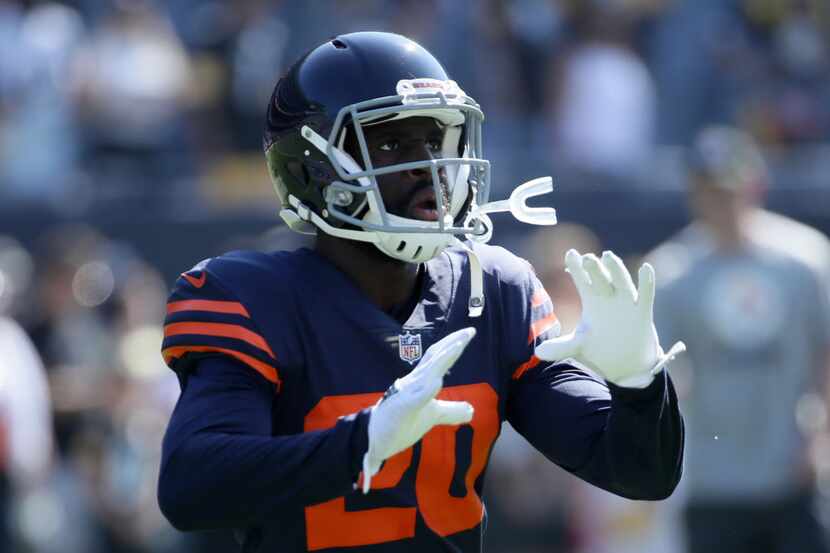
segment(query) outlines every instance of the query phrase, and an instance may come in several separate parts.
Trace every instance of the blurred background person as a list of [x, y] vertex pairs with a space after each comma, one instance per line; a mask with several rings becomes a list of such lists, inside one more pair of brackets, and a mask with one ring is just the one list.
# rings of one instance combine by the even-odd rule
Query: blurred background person
[[550, 79], [549, 104], [552, 148], [557, 159], [575, 170], [577, 175], [600, 176], [625, 182], [635, 176], [650, 161], [655, 143], [655, 124], [657, 95], [654, 80], [642, 57], [634, 48], [637, 11], [624, 3], [591, 1], [573, 5], [571, 20], [573, 34], [571, 43], [555, 57]]
[[684, 485], [687, 499], [685, 518], [690, 553], [740, 552], [819, 553], [828, 551], [825, 534], [817, 518], [814, 442], [827, 430], [826, 389], [830, 367], [830, 306], [828, 302], [830, 243], [816, 231], [791, 220], [759, 209], [768, 174], [763, 158], [750, 136], [734, 128], [720, 126], [703, 129], [690, 153], [689, 202], [695, 223], [657, 248], [652, 257], [663, 284], [658, 292], [656, 322], [672, 337], [683, 336], [689, 348], [690, 389], [683, 402], [688, 422]]
[[73, 205], [72, 198], [76, 195], [81, 184], [78, 173], [83, 152], [83, 140], [72, 90], [73, 61], [86, 36], [86, 28], [79, 12], [72, 7], [52, 2], [40, 2], [24, 11], [22, 3], [0, 1], [0, 194], [5, 193], [18, 200], [38, 199], [56, 204]]
[[190, 107], [191, 61], [163, 8], [148, 0], [137, 0], [130, 2], [116, 2], [101, 13], [76, 56], [73, 65], [74, 99], [83, 133], [84, 167], [93, 178], [110, 182], [107, 193], [130, 194], [132, 190], [156, 186], [161, 182], [193, 172], [194, 138], [189, 131], [187, 114]]
[[43, 534], [40, 529], [50, 524], [49, 513], [41, 513], [42, 519], [38, 521], [31, 507], [37, 504], [50, 475], [53, 462], [53, 434], [49, 388], [43, 363], [29, 336], [11, 315], [14, 309], [18, 308], [31, 272], [31, 257], [18, 242], [6, 236], [0, 236], [0, 543], [3, 549], [25, 550], [37, 547]]

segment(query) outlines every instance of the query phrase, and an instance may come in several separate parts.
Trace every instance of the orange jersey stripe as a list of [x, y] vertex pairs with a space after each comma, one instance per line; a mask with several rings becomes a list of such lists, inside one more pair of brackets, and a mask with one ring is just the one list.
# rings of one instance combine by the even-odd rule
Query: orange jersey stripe
[[241, 352], [224, 348], [211, 346], [175, 346], [164, 349], [162, 353], [166, 363], [170, 363], [173, 358], [180, 357], [189, 352], [215, 352], [227, 354], [241, 361], [254, 369], [271, 382], [277, 385], [278, 389], [281, 387], [281, 379], [276, 368]]
[[272, 358], [276, 357], [264, 339], [258, 334], [238, 325], [219, 323], [193, 322], [169, 323], [164, 327], [165, 333], [165, 337], [187, 334], [204, 335], [238, 339], [255, 346], [262, 350], [267, 352]]
[[246, 309], [241, 303], [228, 301], [192, 300], [184, 300], [180, 301], [167, 303], [167, 315], [183, 311], [203, 311], [230, 314], [238, 314], [250, 319], [250, 315]]
[[532, 355], [530, 359], [526, 362], [519, 366], [512, 376], [513, 379], [519, 379], [526, 371], [531, 369], [538, 365], [542, 361], [534, 355]]
[[558, 320], [555, 313], [551, 313], [543, 318], [538, 320], [531, 325], [528, 339], [528, 343], [532, 343], [536, 338], [548, 330], [557, 323]]
[[551, 302], [550, 298], [548, 294], [544, 289], [540, 289], [535, 292], [531, 299], [531, 308], [535, 308], [545, 304], [546, 303]]

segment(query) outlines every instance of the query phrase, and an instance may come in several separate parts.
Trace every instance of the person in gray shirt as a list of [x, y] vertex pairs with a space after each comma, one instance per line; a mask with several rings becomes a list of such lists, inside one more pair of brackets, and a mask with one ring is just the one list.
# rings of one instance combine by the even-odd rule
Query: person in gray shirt
[[669, 342], [681, 335], [688, 346], [687, 451], [684, 480], [686, 503], [685, 518], [690, 553], [793, 553], [830, 552], [814, 510], [815, 470], [810, 447], [826, 429], [825, 380], [830, 364], [830, 302], [828, 298], [830, 246], [826, 237], [810, 227], [760, 208], [767, 173], [763, 159], [749, 136], [728, 126], [703, 129], [689, 155], [689, 204], [695, 221], [648, 256], [662, 276], [654, 320]]

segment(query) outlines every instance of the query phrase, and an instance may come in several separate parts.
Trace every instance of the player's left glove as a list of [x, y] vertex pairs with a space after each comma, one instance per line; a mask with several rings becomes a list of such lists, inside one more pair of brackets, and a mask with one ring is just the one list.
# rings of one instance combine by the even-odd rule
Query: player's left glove
[[609, 251], [604, 252], [600, 261], [594, 254], [581, 255], [572, 248], [565, 256], [567, 270], [571, 275], [581, 298], [583, 311], [581, 320], [574, 332], [542, 342], [535, 350], [536, 356], [547, 361], [573, 359], [598, 373], [608, 381], [620, 386], [642, 388], [650, 384], [665, 364], [686, 348], [684, 342], [676, 342], [666, 354], [660, 346], [653, 320], [653, 307], [655, 292], [655, 274], [651, 264], [645, 263], [639, 270], [639, 291], [635, 286], [629, 273], [618, 256]]
[[469, 342], [475, 335], [475, 328], [469, 327], [452, 333], [429, 347], [417, 366], [403, 378], [397, 379], [371, 411], [368, 429], [369, 447], [363, 459], [363, 494], [368, 493], [372, 476], [378, 472], [384, 460], [414, 444], [436, 425], [456, 425], [469, 422], [474, 414], [473, 406], [466, 402], [438, 400], [434, 398], [443, 386], [443, 377], [461, 355]]

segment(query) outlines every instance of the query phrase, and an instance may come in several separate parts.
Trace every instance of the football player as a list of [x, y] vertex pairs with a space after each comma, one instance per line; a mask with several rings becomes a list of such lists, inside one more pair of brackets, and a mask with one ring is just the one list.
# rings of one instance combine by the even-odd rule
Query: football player
[[520, 185], [507, 201], [488, 203], [490, 167], [481, 150], [482, 112], [429, 52], [404, 36], [377, 32], [362, 32], [336, 37], [305, 54], [277, 83], [267, 111], [264, 151], [286, 224], [296, 231], [316, 234], [315, 247], [291, 252], [234, 252], [204, 261], [180, 277], [168, 302], [163, 355], [180, 379], [182, 393], [164, 439], [158, 498], [164, 514], [180, 530], [233, 528], [247, 551], [481, 551], [485, 516], [482, 489], [488, 458], [505, 419], [553, 462], [600, 487], [632, 499], [661, 499], [671, 494], [681, 475], [684, 427], [665, 364], [683, 345], [663, 353], [651, 320], [655, 277], [649, 265], [639, 271], [639, 290], [617, 256], [567, 253], [567, 265], [583, 300], [583, 319], [576, 331], [563, 337], [550, 299], [528, 263], [501, 248], [485, 245], [493, 228], [487, 213], [507, 210], [526, 223], [555, 223], [553, 209], [526, 207], [525, 198], [551, 189], [549, 178]]

